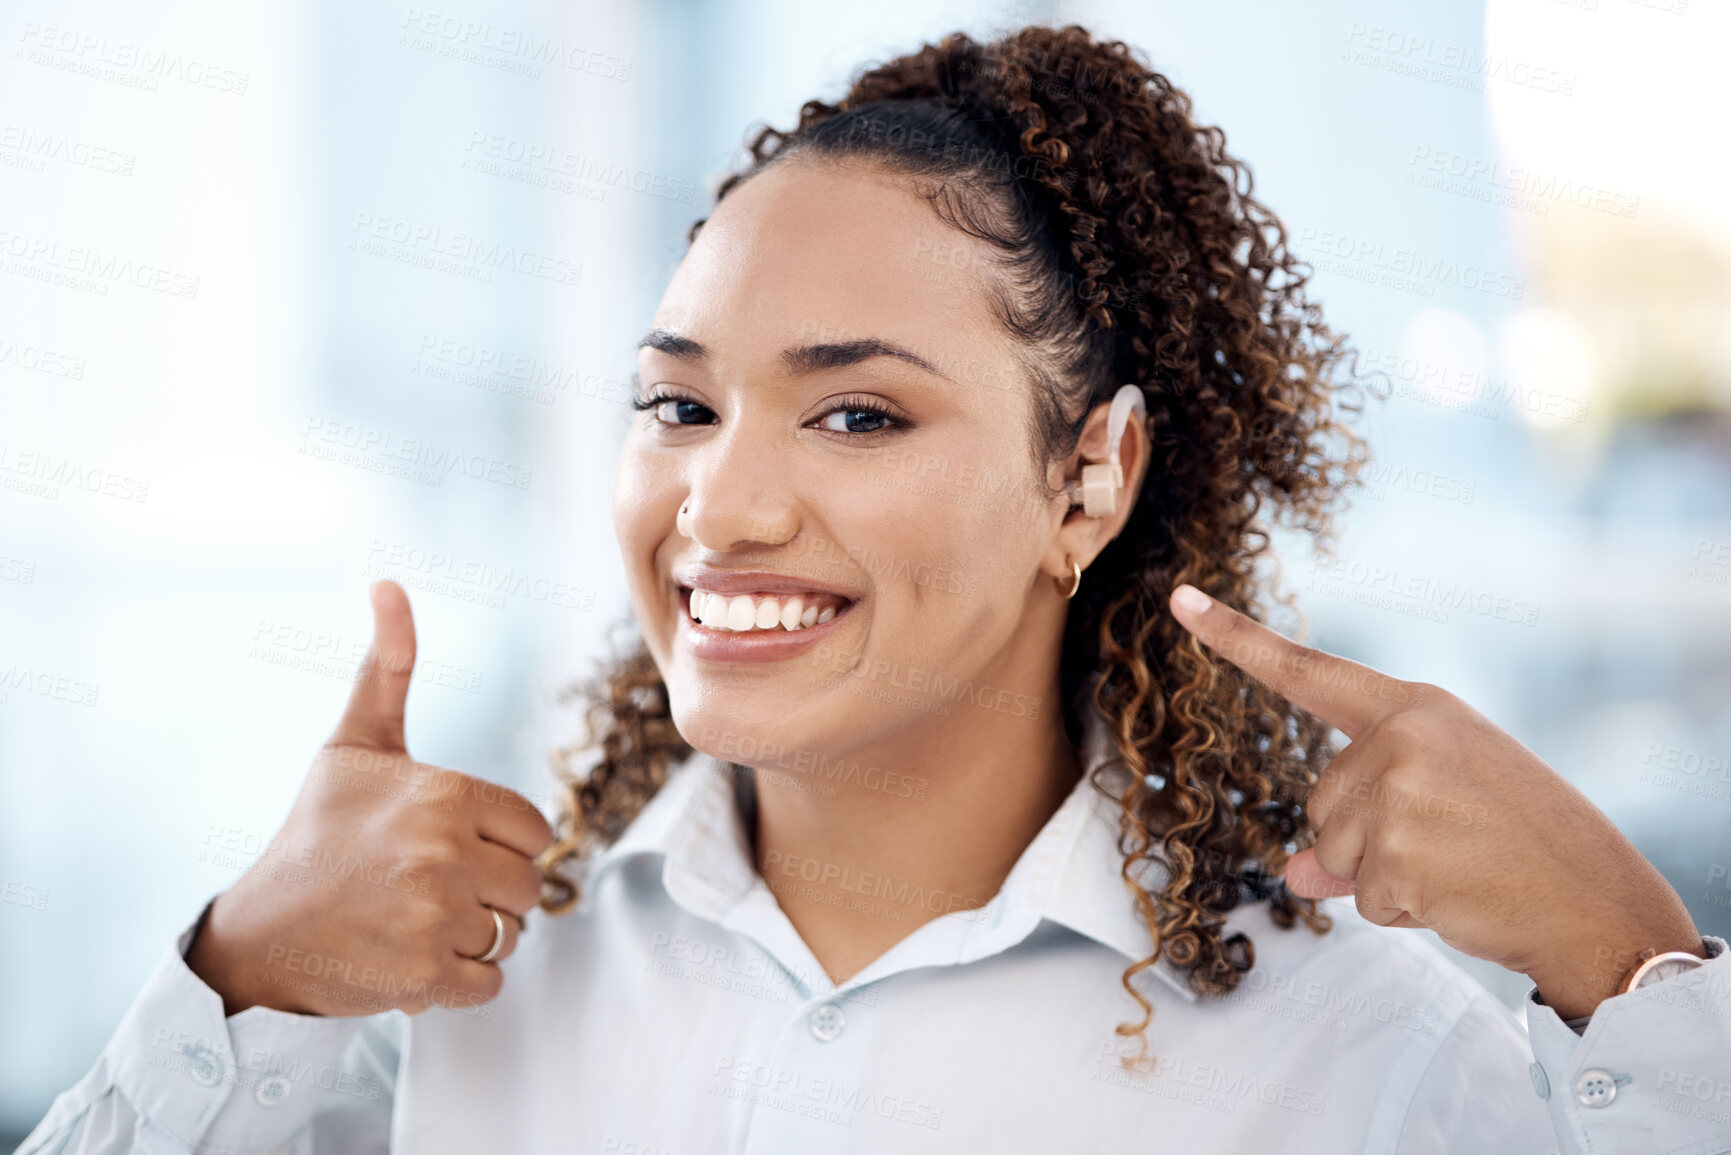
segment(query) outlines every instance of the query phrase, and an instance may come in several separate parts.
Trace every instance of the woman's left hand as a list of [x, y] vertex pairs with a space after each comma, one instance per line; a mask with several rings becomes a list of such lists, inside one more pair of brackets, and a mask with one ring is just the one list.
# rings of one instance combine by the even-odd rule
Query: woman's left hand
[[1535, 754], [1458, 698], [1435, 685], [1394, 679], [1361, 664], [1300, 645], [1211, 598], [1199, 609], [1187, 607], [1182, 585], [1169, 603], [1177, 621], [1208, 647], [1294, 704], [1341, 730], [1350, 741], [1318, 779], [1306, 808], [1317, 841], [1288, 860], [1285, 880], [1294, 894], [1314, 898], [1353, 894], [1360, 914], [1379, 925], [1429, 928], [1453, 948], [1530, 976], [1547, 1004], [1565, 1019], [1591, 1014], [1647, 948], [1703, 955], [1703, 941], [1679, 895], [1604, 814]]

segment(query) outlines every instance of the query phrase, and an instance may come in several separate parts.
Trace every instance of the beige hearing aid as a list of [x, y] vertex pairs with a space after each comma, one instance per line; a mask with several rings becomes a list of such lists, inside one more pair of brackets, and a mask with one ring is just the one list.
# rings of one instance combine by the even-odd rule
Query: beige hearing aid
[[1120, 442], [1132, 410], [1141, 418], [1146, 414], [1144, 396], [1139, 387], [1133, 384], [1125, 384], [1115, 394], [1108, 414], [1107, 459], [1105, 463], [1088, 464], [1083, 467], [1080, 481], [1070, 481], [1065, 485], [1072, 504], [1080, 502], [1087, 516], [1097, 518], [1109, 516], [1116, 512], [1118, 494], [1125, 484], [1119, 454]]

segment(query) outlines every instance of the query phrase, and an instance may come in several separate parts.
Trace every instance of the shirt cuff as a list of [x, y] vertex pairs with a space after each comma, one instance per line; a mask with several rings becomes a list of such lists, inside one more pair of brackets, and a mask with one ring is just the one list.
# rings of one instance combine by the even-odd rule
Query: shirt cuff
[[1534, 1055], [1533, 1088], [1546, 1101], [1557, 1133], [1568, 1151], [1590, 1151], [1598, 1155], [1658, 1155], [1667, 1152], [1718, 1152], [1731, 1123], [1731, 954], [1723, 937], [1703, 936], [1703, 966], [1602, 1001], [1591, 1016], [1566, 1022], [1531, 989], [1527, 998], [1528, 1031]]
[[[222, 998], [189, 969], [183, 956], [209, 909], [209, 902], [164, 955], [131, 1006], [105, 1052], [115, 1086], [143, 1118], [189, 1146], [197, 1146], [221, 1115], [218, 1130], [225, 1141], [242, 1140], [246, 1146], [279, 1142], [295, 1132], [320, 1109], [387, 1098], [392, 1088], [370, 1062], [343, 1064], [344, 1055], [369, 1020], [365, 1017], [320, 1017], [252, 1007], [225, 1019]], [[394, 1082], [394, 1069], [383, 1073]]]

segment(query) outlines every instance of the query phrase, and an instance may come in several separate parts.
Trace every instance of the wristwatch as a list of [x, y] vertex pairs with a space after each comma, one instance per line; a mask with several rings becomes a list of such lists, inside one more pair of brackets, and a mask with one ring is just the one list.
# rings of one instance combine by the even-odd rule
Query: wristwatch
[[1634, 966], [1624, 975], [1618, 986], [1618, 993], [1623, 994], [1654, 983], [1659, 982], [1702, 966], [1706, 960], [1689, 952], [1677, 951], [1658, 953], [1650, 947], [1637, 954]]

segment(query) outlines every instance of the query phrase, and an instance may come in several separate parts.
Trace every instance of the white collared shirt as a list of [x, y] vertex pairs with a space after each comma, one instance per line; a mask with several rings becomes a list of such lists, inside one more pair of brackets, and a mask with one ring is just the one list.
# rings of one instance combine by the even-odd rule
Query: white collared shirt
[[[1250, 935], [1257, 963], [1232, 996], [1199, 1000], [1163, 962], [1134, 980], [1155, 1006], [1146, 1059], [1113, 1028], [1142, 1016], [1119, 980], [1150, 947], [1119, 873], [1117, 808], [1083, 779], [1022, 854], [992, 903], [929, 920], [839, 987], [831, 984], [754, 867], [731, 766], [699, 753], [683, 762], [616, 844], [584, 865], [584, 900], [563, 917], [532, 915], [497, 1000], [481, 1007], [328, 1019], [253, 1007], [231, 1017], [182, 959], [196, 920], [167, 952], [89, 1074], [57, 1099], [19, 1154], [224, 1151], [465, 1153], [499, 1152], [643, 1155], [1140, 1151], [1519, 1155], [1731, 1152], [1731, 952], [1709, 937], [1707, 966], [1602, 1003], [1580, 1037], [1528, 993], [1529, 1039], [1511, 1012], [1417, 935], [1364, 922], [1348, 899], [1324, 903], [1336, 926], [1324, 935], [1276, 927], [1261, 904], [1235, 909], [1226, 930]], [[860, 882], [886, 918], [933, 897]], [[291, 969], [328, 985], [357, 981], [327, 961], [303, 958]], [[1101, 748], [1097, 725], [1089, 734], [1090, 766]]]

